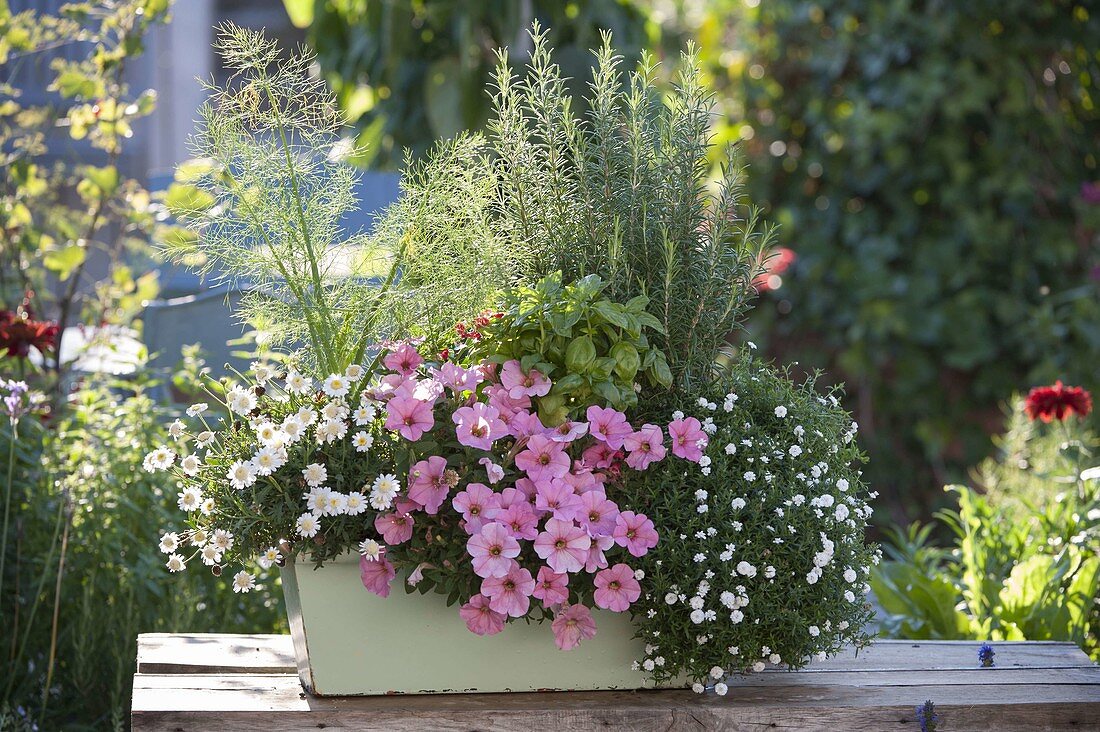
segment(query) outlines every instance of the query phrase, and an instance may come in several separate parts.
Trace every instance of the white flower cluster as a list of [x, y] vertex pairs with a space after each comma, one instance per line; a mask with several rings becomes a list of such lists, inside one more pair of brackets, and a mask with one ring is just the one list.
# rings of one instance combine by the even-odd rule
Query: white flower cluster
[[[176, 503], [196, 527], [183, 532], [164, 533], [158, 548], [169, 557], [166, 565], [171, 572], [182, 571], [193, 558], [218, 570], [235, 543], [232, 532], [209, 525], [217, 509], [216, 499], [204, 493], [227, 496], [226, 488], [239, 493], [257, 485], [258, 481], [274, 476], [290, 462], [290, 451], [300, 444], [307, 451], [347, 439], [357, 453], [368, 453], [375, 444], [374, 430], [379, 414], [376, 404], [364, 393], [353, 411], [346, 400], [365, 374], [361, 365], [350, 365], [343, 374], [330, 374], [319, 387], [325, 398], [319, 398], [314, 380], [291, 367], [280, 385], [275, 383], [277, 373], [271, 366], [259, 362], [251, 364], [255, 387], [232, 386], [225, 394], [225, 410], [234, 417], [221, 433], [207, 422], [208, 403], [195, 403], [186, 409], [187, 417], [198, 421], [193, 432], [178, 418], [168, 428], [169, 435], [178, 445], [176, 449], [163, 444], [144, 457], [143, 466], [149, 472], [172, 470], [181, 481]], [[304, 510], [294, 523], [297, 536], [311, 540], [320, 533], [322, 517], [361, 515], [368, 507], [383, 511], [392, 507], [402, 486], [394, 474], [380, 474], [357, 491], [340, 492], [327, 487], [328, 471], [323, 463], [311, 462], [297, 473], [309, 489], [301, 495]], [[244, 558], [243, 564], [253, 563], [265, 570], [284, 561], [280, 548], [272, 546], [257, 557]], [[232, 577], [234, 592], [248, 592], [256, 587], [254, 574], [242, 570]], [[192, 550], [188, 558], [181, 553], [185, 545]], [[289, 475], [279, 475], [280, 483], [293, 478]], [[277, 413], [282, 418], [272, 419], [268, 413]]]

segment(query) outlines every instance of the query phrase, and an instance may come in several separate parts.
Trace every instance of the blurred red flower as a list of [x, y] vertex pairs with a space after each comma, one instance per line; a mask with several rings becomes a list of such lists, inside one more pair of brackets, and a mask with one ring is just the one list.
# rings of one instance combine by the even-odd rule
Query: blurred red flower
[[1039, 419], [1046, 423], [1055, 420], [1065, 420], [1071, 413], [1075, 413], [1080, 417], [1086, 417], [1092, 409], [1092, 399], [1089, 392], [1080, 387], [1067, 387], [1059, 380], [1053, 385], [1033, 388], [1028, 394], [1025, 405], [1026, 413], [1031, 420]]
[[797, 258], [796, 254], [792, 249], [785, 247], [778, 247], [772, 256], [768, 258], [764, 264], [764, 271], [757, 275], [752, 283], [757, 292], [764, 292], [778, 289], [783, 284], [781, 275], [787, 271]]
[[6, 355], [10, 357], [26, 358], [32, 346], [41, 352], [52, 349], [56, 343], [59, 327], [56, 322], [34, 320], [27, 316], [8, 310], [0, 310], [0, 351], [6, 351]]

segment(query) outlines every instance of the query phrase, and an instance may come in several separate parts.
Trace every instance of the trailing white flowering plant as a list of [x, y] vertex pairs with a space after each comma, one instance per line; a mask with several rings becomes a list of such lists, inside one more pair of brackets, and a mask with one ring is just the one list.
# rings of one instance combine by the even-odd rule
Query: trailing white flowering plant
[[864, 543], [864, 531], [871, 513], [869, 493], [858, 468], [863, 458], [854, 440], [857, 427], [832, 394], [818, 394], [812, 380], [798, 384], [784, 373], [743, 357], [686, 408], [669, 416], [698, 422], [709, 441], [696, 463], [664, 463], [629, 480], [625, 493], [632, 506], [657, 517], [663, 540], [638, 563], [647, 576], [641, 600], [631, 609], [646, 647], [638, 666], [660, 681], [687, 675], [700, 692], [707, 683], [723, 694], [727, 675], [779, 665], [794, 669], [834, 654], [847, 645], [863, 646], [871, 639], [865, 628], [873, 615], [865, 599], [869, 570], [879, 555]]

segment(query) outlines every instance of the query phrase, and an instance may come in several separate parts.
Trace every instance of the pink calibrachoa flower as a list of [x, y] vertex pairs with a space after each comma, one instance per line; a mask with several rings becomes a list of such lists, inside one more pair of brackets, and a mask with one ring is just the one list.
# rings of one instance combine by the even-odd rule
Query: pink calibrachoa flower
[[495, 611], [511, 617], [521, 617], [526, 614], [530, 607], [530, 597], [535, 588], [535, 581], [528, 570], [513, 562], [511, 567], [506, 574], [500, 577], [489, 577], [484, 579], [481, 586], [482, 594], [490, 597], [490, 608]]
[[529, 437], [533, 435], [542, 435], [547, 433], [546, 429], [539, 418], [536, 413], [530, 412], [525, 409], [522, 409], [515, 412], [508, 421], [508, 429], [510, 434], [516, 438]]
[[481, 594], [473, 596], [470, 600], [460, 608], [459, 613], [470, 631], [478, 635], [492, 635], [503, 631], [505, 616], [491, 609], [489, 599]]
[[442, 384], [457, 394], [467, 391], [474, 391], [483, 378], [481, 372], [476, 368], [466, 369], [448, 360], [435, 372], [438, 379]]
[[483, 578], [504, 576], [515, 563], [514, 558], [520, 554], [519, 544], [504, 525], [498, 522], [485, 524], [479, 533], [472, 536], [467, 543], [467, 550], [472, 559], [472, 565], [476, 574]]
[[584, 450], [582, 454], [583, 463], [591, 468], [598, 469], [605, 469], [610, 467], [615, 457], [616, 451], [605, 443], [601, 442], [597, 442]]
[[565, 520], [572, 520], [581, 506], [580, 499], [569, 484], [562, 480], [555, 479], [545, 483], [537, 484], [535, 507], [539, 511], [552, 513], [554, 517]]
[[525, 503], [534, 510], [534, 504], [536, 493], [536, 489], [533, 483], [529, 479], [521, 478], [516, 482], [515, 486], [505, 488], [501, 493], [501, 507], [506, 509], [515, 503]]
[[539, 534], [533, 543], [536, 554], [548, 564], [554, 571], [563, 573], [576, 572], [582, 569], [592, 541], [584, 530], [578, 527], [571, 521], [566, 521], [556, 518], [548, 518], [545, 524], [544, 531]]
[[410, 441], [420, 440], [423, 434], [434, 426], [434, 419], [432, 405], [426, 402], [402, 396], [394, 396], [387, 404], [387, 418], [385, 424], [386, 429], [397, 431], [401, 436]]
[[587, 410], [586, 415], [588, 419], [590, 433], [596, 439], [606, 443], [612, 450], [619, 450], [623, 445], [624, 439], [634, 431], [627, 420], [625, 414], [612, 408], [602, 408], [596, 405], [591, 405]]
[[477, 462], [485, 468], [488, 479], [490, 483], [494, 484], [500, 481], [504, 476], [504, 472], [503, 468], [495, 463], [489, 457], [483, 457]]
[[633, 571], [627, 564], [619, 563], [609, 569], [602, 570], [596, 573], [594, 579], [595, 590], [594, 595], [595, 604], [599, 607], [616, 612], [623, 612], [629, 609], [629, 606], [639, 598], [641, 593], [640, 586], [634, 575]]
[[[507, 527], [514, 538], [532, 541], [538, 536], [538, 519], [530, 505], [524, 499], [512, 503], [498, 514], [495, 519]], [[506, 491], [515, 489], [506, 489]]]
[[435, 402], [443, 395], [444, 387], [442, 383], [434, 379], [425, 379], [407, 378], [394, 390], [392, 398], [401, 397], [415, 399], [427, 403], [429, 407], [434, 406]]
[[547, 434], [551, 439], [558, 442], [570, 443], [585, 435], [588, 431], [589, 425], [584, 422], [575, 422], [567, 421], [554, 428]]
[[698, 462], [702, 455], [702, 448], [706, 446], [708, 439], [707, 434], [702, 430], [700, 421], [692, 416], [684, 419], [673, 420], [668, 426], [669, 435], [672, 441], [672, 451], [675, 456], [694, 462]]
[[625, 461], [627, 465], [636, 470], [644, 470], [653, 462], [659, 461], [665, 457], [666, 449], [663, 444], [664, 437], [663, 432], [659, 426], [651, 424], [644, 424], [640, 429], [624, 439], [624, 448], [629, 451]]
[[615, 541], [612, 535], [594, 537], [585, 562], [585, 573], [594, 574], [597, 570], [607, 568], [608, 564], [605, 554], [605, 552], [615, 546]]
[[658, 536], [653, 523], [643, 514], [637, 514], [632, 511], [623, 511], [618, 515], [613, 533], [615, 543], [627, 549], [632, 556], [639, 557], [644, 556], [649, 550], [657, 545]]
[[496, 408], [481, 402], [475, 402], [474, 405], [457, 408], [452, 415], [452, 420], [456, 425], [456, 434], [459, 442], [463, 445], [483, 450], [490, 450], [494, 441], [508, 434], [508, 426], [499, 417], [499, 412]]
[[548, 567], [541, 567], [538, 572], [535, 587], [531, 595], [540, 600], [545, 607], [549, 607], [553, 605], [566, 603], [568, 599], [568, 575], [555, 572]]
[[383, 364], [389, 369], [405, 375], [412, 373], [423, 363], [423, 359], [416, 349], [410, 344], [406, 342], [400, 344], [384, 357]]
[[575, 512], [575, 517], [579, 524], [586, 529], [590, 536], [610, 536], [614, 530], [618, 513], [618, 506], [607, 498], [604, 492], [600, 490], [593, 490], [579, 496], [579, 504]]
[[508, 391], [509, 396], [514, 399], [518, 399], [524, 396], [531, 397], [545, 396], [550, 390], [552, 382], [537, 370], [533, 368], [525, 374], [519, 361], [513, 359], [505, 363], [500, 375], [501, 383]]
[[581, 641], [594, 637], [596, 633], [596, 625], [588, 608], [580, 604], [573, 604], [562, 608], [556, 615], [552, 623], [552, 628], [555, 638], [555, 643], [560, 650], [570, 650], [576, 647]]
[[366, 589], [383, 598], [388, 597], [390, 590], [390, 585], [396, 574], [395, 566], [387, 560], [383, 554], [376, 561], [361, 555], [359, 564], [362, 583]]
[[385, 543], [391, 546], [399, 545], [412, 538], [414, 522], [413, 517], [407, 513], [386, 513], [377, 515], [374, 522], [374, 527], [382, 536]]
[[470, 483], [465, 490], [456, 495], [452, 502], [454, 509], [462, 514], [465, 522], [465, 530], [471, 535], [479, 533], [484, 524], [495, 519], [501, 513], [500, 502], [500, 496], [487, 486], [480, 483]]
[[408, 498], [422, 505], [428, 514], [436, 514], [453, 485], [447, 474], [446, 461], [443, 457], [433, 456], [414, 464], [410, 470]]
[[562, 478], [564, 481], [570, 484], [578, 495], [600, 488], [602, 484], [600, 478], [603, 476], [598, 476], [591, 471], [582, 461], [575, 461], [572, 471]]
[[571, 461], [568, 454], [564, 453], [564, 445], [553, 441], [544, 435], [534, 435], [529, 439], [525, 450], [516, 455], [515, 460], [516, 467], [525, 471], [530, 479], [537, 484], [547, 481], [553, 478], [561, 478], [569, 472]]

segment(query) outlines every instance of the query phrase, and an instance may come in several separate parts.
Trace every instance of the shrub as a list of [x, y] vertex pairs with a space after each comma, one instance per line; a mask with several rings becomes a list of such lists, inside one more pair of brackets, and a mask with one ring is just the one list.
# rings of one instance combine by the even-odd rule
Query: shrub
[[1094, 52], [1100, 17], [1080, 3], [985, 0], [963, 3], [781, 0], [760, 3], [740, 29], [748, 56], [734, 67], [733, 95], [744, 99], [742, 134], [752, 166], [751, 192], [775, 220], [798, 258], [754, 327], [785, 360], [803, 360], [846, 381], [871, 455], [872, 480], [884, 490], [911, 491], [909, 508], [924, 505], [918, 485], [957, 479], [984, 454], [997, 416], [987, 407], [1023, 382], [1087, 377], [1100, 354], [1100, 282], [1096, 281], [1098, 216], [1094, 182], [1100, 175], [1095, 143], [1100, 136], [1100, 60]]

